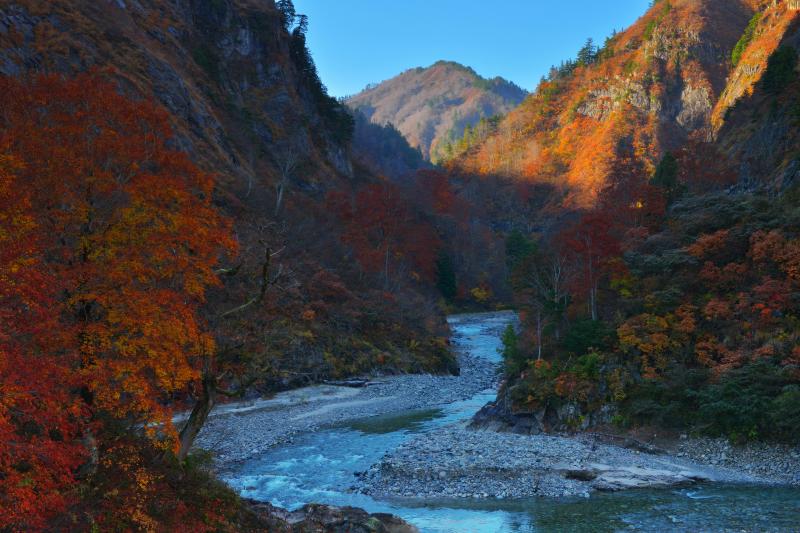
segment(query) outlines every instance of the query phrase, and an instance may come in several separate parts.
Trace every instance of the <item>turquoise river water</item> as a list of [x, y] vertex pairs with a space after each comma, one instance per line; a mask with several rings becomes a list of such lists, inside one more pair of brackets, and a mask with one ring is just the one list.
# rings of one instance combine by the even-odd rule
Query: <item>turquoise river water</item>
[[[361, 507], [371, 512], [387, 512], [397, 515], [414, 524], [423, 532], [440, 533], [548, 532], [661, 531], [713, 532], [724, 531], [800, 531], [800, 489], [741, 485], [703, 485], [690, 488], [599, 493], [586, 498], [507, 500], [434, 500], [426, 499], [378, 500], [350, 491], [355, 479], [354, 473], [366, 470], [386, 453], [413, 435], [471, 417], [483, 404], [494, 399], [493, 391], [486, 391], [470, 399], [435, 408], [364, 419], [295, 438], [292, 443], [275, 448], [243, 465], [226, 477], [226, 481], [244, 496], [291, 509], [313, 502]], [[511, 315], [471, 315], [451, 318], [454, 340], [475, 355], [498, 361], [499, 331]]]

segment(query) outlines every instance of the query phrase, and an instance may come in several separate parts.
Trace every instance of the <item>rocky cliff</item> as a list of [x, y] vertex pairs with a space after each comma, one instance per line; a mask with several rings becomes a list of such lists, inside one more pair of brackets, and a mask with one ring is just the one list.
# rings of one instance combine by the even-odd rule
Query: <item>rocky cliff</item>
[[609, 38], [603, 46], [580, 59], [552, 72], [534, 93], [454, 164], [463, 171], [502, 174], [529, 181], [551, 183], [568, 190], [570, 205], [588, 205], [606, 182], [618, 147], [625, 146], [625, 151], [638, 154], [651, 171], [663, 153], [681, 148], [690, 139], [706, 141], [712, 138], [714, 108], [727, 86], [731, 52], [753, 15], [756, 5], [742, 0], [721, 2], [714, 0], [659, 0], [630, 28]]
[[[800, 4], [788, 1], [765, 3], [754, 15], [752, 37], [743, 42], [741, 58], [731, 72], [725, 90], [716, 104], [713, 114], [713, 126], [714, 140], [734, 164], [738, 175], [737, 190], [751, 191], [766, 188], [774, 192], [786, 189], [795, 183], [800, 175], [800, 161], [798, 161], [800, 113], [797, 97], [800, 87], [797, 82], [797, 53], [800, 49]], [[770, 83], [767, 78], [774, 77], [781, 65], [776, 60], [782, 56], [788, 59], [787, 68], [795, 75], [789, 75], [779, 84]]]

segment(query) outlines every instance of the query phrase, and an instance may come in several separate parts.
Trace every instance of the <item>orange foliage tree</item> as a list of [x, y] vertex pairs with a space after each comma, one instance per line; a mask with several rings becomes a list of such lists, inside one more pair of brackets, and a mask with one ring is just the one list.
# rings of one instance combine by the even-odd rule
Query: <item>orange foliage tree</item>
[[[1, 372], [0, 425], [4, 434], [29, 418], [34, 432], [25, 442], [40, 445], [39, 458], [22, 459], [30, 497], [45, 497], [70, 478], [77, 460], [75, 424], [82, 423], [86, 432], [103, 431], [101, 421], [112, 420], [133, 432], [143, 429], [162, 449], [175, 447], [168, 402], [199, 377], [199, 357], [213, 349], [214, 341], [199, 316], [207, 288], [219, 284], [214, 269], [221, 254], [235, 251], [229, 223], [212, 204], [213, 179], [196, 168], [186, 155], [168, 147], [171, 132], [165, 111], [148, 102], [131, 100], [98, 74], [84, 74], [72, 79], [44, 75], [25, 81], [0, 77], [4, 106], [0, 118], [0, 157], [2, 161], [0, 240], [4, 241], [0, 258], [0, 292], [3, 303], [0, 367], [10, 371]], [[19, 464], [0, 451], [4, 487], [12, 487], [10, 497], [19, 502], [23, 495], [8, 478]], [[31, 322], [49, 325], [46, 332], [16, 327]], [[6, 209], [12, 190], [15, 211]], [[15, 441], [4, 438], [0, 447], [13, 446]]]

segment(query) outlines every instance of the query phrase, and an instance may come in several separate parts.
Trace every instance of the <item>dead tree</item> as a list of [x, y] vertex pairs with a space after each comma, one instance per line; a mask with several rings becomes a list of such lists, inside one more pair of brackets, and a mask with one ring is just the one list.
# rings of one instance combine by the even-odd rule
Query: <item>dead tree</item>
[[299, 151], [293, 143], [289, 143], [276, 152], [276, 159], [281, 177], [276, 185], [276, 201], [274, 215], [276, 218], [279, 216], [283, 202], [284, 196], [293, 174], [297, 167], [300, 161]]

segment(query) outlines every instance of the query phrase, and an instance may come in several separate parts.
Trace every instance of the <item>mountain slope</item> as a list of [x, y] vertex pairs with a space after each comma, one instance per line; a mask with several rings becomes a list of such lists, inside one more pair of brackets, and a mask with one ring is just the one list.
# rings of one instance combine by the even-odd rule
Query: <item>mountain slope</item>
[[[287, 21], [273, 0], [221, 0], [212, 2], [143, 0], [90, 2], [28, 0], [0, 5], [0, 74], [15, 76], [42, 71], [66, 73], [100, 68], [135, 98], [155, 99], [170, 112], [176, 144], [217, 178], [215, 200], [235, 222], [242, 258], [227, 286], [211, 301], [210, 317], [248, 301], [258, 289], [265, 248], [281, 252], [271, 261], [272, 283], [262, 306], [218, 323], [219, 343], [245, 355], [260, 369], [258, 383], [268, 388], [369, 371], [376, 365], [395, 370], [441, 369], [439, 354], [428, 360], [430, 345], [422, 340], [429, 334], [445, 330], [426, 283], [399, 274], [393, 281], [395, 301], [388, 305], [382, 281], [354, 260], [349, 246], [342, 242], [345, 228], [327, 209], [326, 194], [383, 182], [350, 155], [349, 138], [353, 120], [335, 100], [327, 96], [310, 62], [296, 18]], [[387, 310], [369, 309], [375, 304], [389, 308], [411, 306], [404, 319], [382, 323]], [[419, 337], [420, 349], [407, 350], [405, 339]]]
[[416, 171], [432, 166], [423, 157], [419, 150], [411, 147], [404, 136], [390, 123], [382, 125], [371, 122], [362, 113], [354, 111], [355, 129], [353, 139], [353, 154], [376, 173], [387, 177], [398, 183], [413, 176]]
[[467, 125], [475, 125], [483, 117], [487, 118], [507, 113], [522, 101], [526, 93], [514, 84], [498, 77], [490, 80], [482, 78], [471, 69], [453, 62], [440, 61], [429, 67], [411, 69], [391, 79], [370, 87], [348, 99], [348, 104], [353, 108], [360, 111], [373, 122], [382, 125], [390, 122], [403, 134], [412, 146], [420, 149], [425, 157], [435, 161], [443, 155], [444, 145], [449, 141], [461, 137]]
[[552, 227], [509, 233], [507, 249], [515, 300], [521, 311], [522, 331], [508, 330], [503, 340], [507, 376], [497, 401], [484, 410], [477, 422], [518, 432], [570, 431], [592, 427], [632, 435], [653, 434], [652, 429], [709, 434], [738, 442], [763, 439], [798, 442], [800, 364], [796, 323], [800, 307], [798, 196], [800, 172], [800, 4], [793, 1], [660, 1], [627, 31], [610, 39], [600, 51], [582, 49], [578, 62], [563, 65], [519, 108], [481, 133], [450, 166], [453, 173], [506, 176], [520, 183], [550, 183], [564, 194], [551, 194], [547, 208], [563, 217]]
[[764, 187], [776, 191], [788, 188], [800, 177], [800, 106], [797, 99], [800, 88], [797, 79], [797, 56], [800, 49], [800, 5], [794, 6], [789, 2], [765, 4], [753, 18], [753, 32], [750, 40], [743, 37], [741, 58], [731, 73], [726, 88], [713, 111], [714, 141], [734, 164], [737, 171], [740, 190], [753, 190]]
[[726, 84], [730, 53], [753, 14], [752, 3], [739, 0], [724, 2], [709, 0], [659, 0], [630, 29], [611, 37], [600, 50], [584, 50], [580, 59], [554, 71], [525, 102], [473, 143], [467, 154], [455, 163], [458, 168], [470, 172], [502, 174], [537, 182], [552, 183], [570, 191], [570, 204], [589, 205], [604, 185], [613, 165], [613, 154], [620, 148], [637, 154], [651, 171], [664, 152], [680, 148], [689, 138], [706, 139], [711, 136], [712, 110]]

